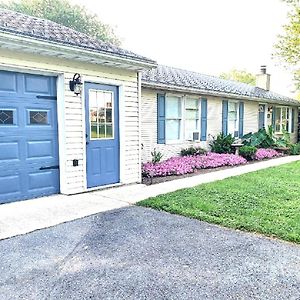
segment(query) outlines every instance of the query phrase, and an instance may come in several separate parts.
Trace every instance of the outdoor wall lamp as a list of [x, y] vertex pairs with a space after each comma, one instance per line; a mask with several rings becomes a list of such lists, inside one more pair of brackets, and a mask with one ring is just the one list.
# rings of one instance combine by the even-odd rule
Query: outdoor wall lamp
[[73, 80], [69, 81], [69, 86], [70, 90], [74, 92], [77, 95], [81, 94], [82, 88], [81, 75], [79, 73], [75, 73], [73, 77]]

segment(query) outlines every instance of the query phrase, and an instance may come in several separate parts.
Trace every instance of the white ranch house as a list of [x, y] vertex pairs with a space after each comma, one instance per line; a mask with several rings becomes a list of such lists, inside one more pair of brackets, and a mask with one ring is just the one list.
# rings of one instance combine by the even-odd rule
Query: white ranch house
[[[154, 61], [126, 50], [107, 44], [55, 23], [6, 10], [0, 8], [0, 204], [58, 193], [73, 194], [110, 186], [141, 182], [141, 163], [150, 159], [150, 152], [156, 147], [167, 157], [177, 153], [183, 147], [194, 143], [206, 147], [209, 135], [215, 135], [221, 131], [237, 135], [251, 131], [273, 122], [278, 133], [285, 127], [291, 132], [293, 140], [297, 139], [297, 127], [298, 101], [258, 88], [253, 94], [252, 87], [191, 72], [160, 66]], [[268, 74], [263, 74], [263, 82]]]
[[273, 125], [275, 129], [275, 133], [280, 136], [283, 130], [287, 130], [290, 134], [292, 142], [297, 142], [298, 133], [298, 101], [275, 93], [270, 91], [270, 76], [266, 71], [266, 67], [262, 66], [261, 72], [257, 75], [256, 86], [246, 84], [170, 67], [158, 65], [155, 69], [142, 71], [142, 125], [143, 161], [151, 160], [151, 153], [154, 148], [162, 153], [164, 159], [179, 154], [181, 149], [191, 146], [197, 146], [208, 148], [209, 139], [221, 132], [232, 135], [238, 138], [249, 132], [255, 132], [260, 128]]

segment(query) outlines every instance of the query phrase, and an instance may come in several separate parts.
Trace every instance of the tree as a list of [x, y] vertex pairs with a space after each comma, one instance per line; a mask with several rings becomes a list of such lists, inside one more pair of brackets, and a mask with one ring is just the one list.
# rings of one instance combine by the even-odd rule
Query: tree
[[245, 83], [252, 85], [255, 85], [256, 78], [255, 75], [252, 74], [244, 70], [241, 70], [233, 69], [230, 71], [225, 73], [225, 72], [220, 74], [220, 78], [224, 79], [237, 81]]
[[0, 7], [37, 17], [47, 19], [86, 34], [97, 39], [117, 45], [119, 45], [120, 41], [115, 34], [112, 28], [108, 25], [101, 22], [96, 15], [89, 13], [86, 8], [78, 5], [73, 5], [67, 0], [13, 0], [7, 3], [2, 0], [0, 3]]
[[291, 10], [288, 15], [288, 23], [283, 26], [284, 32], [283, 34], [278, 36], [278, 41], [275, 45], [275, 55], [282, 60], [284, 64], [290, 68], [293, 71], [297, 88], [300, 89], [300, 4], [299, 0], [283, 0], [289, 4], [291, 8]]

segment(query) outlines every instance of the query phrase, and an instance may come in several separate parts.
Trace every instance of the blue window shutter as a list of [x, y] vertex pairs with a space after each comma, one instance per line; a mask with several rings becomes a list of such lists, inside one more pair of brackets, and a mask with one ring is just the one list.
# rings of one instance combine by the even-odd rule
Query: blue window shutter
[[273, 106], [272, 111], [272, 126], [275, 132], [275, 112], [276, 108], [277, 107]]
[[228, 100], [223, 100], [222, 103], [222, 131], [224, 135], [227, 135], [228, 133]]
[[157, 94], [157, 143], [160, 144], [164, 144], [165, 142], [165, 95], [163, 94]]
[[244, 102], [239, 102], [239, 137], [241, 138], [243, 136], [244, 128]]
[[291, 133], [294, 133], [295, 129], [295, 110], [293, 107], [291, 110], [292, 117], [291, 115]]
[[202, 98], [201, 101], [201, 135], [200, 140], [202, 141], [206, 141], [207, 137], [207, 100], [206, 98]]

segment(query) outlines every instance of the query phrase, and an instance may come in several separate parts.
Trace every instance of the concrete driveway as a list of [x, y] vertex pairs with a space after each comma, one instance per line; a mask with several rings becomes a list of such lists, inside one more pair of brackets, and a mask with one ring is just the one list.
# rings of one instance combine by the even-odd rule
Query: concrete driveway
[[169, 299], [300, 299], [300, 246], [227, 229], [190, 219], [138, 207], [127, 207], [92, 216], [21, 236], [0, 241], [0, 299]]

